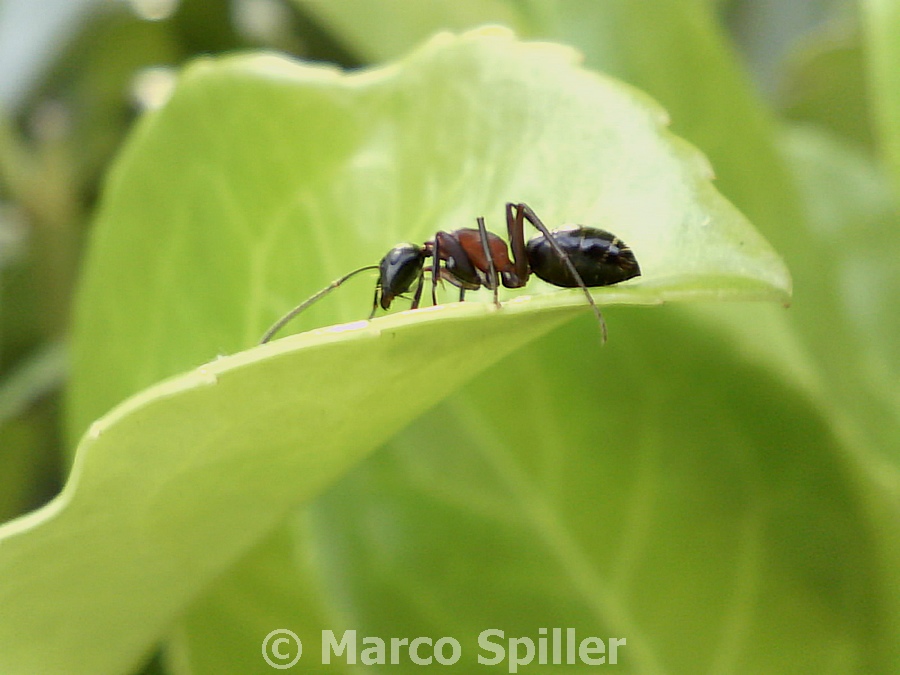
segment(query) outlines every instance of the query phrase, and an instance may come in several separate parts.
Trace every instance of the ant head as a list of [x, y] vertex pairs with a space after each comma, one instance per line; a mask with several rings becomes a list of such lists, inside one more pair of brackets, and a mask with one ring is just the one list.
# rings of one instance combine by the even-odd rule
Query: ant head
[[407, 292], [412, 284], [422, 275], [427, 252], [423, 247], [410, 243], [402, 243], [389, 250], [379, 263], [379, 277], [378, 286], [381, 290], [380, 303], [382, 309], [388, 310], [394, 298]]

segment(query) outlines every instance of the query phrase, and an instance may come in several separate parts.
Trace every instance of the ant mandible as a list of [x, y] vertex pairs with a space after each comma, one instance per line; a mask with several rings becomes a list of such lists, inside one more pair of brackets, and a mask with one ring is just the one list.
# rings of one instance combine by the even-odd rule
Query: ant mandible
[[[422, 245], [402, 243], [389, 250], [379, 264], [361, 267], [339, 278], [280, 318], [261, 338], [260, 344], [268, 342], [282, 327], [301, 312], [357, 274], [370, 270], [379, 270], [370, 320], [379, 306], [387, 311], [395, 298], [406, 293], [416, 284], [410, 309], [418, 308], [423, 290], [425, 273], [431, 272], [432, 304], [437, 305], [436, 289], [438, 280], [444, 280], [459, 288], [459, 300], [463, 302], [466, 291], [483, 287], [493, 291], [495, 305], [499, 306], [498, 287], [517, 288], [524, 287], [532, 273], [548, 283], [562, 287], [581, 287], [599, 322], [604, 343], [606, 339], [606, 323], [587, 288], [612, 285], [640, 275], [641, 271], [633, 252], [622, 240], [605, 230], [577, 225], [549, 230], [527, 204], [506, 203], [507, 228], [512, 257], [508, 253], [507, 245], [501, 237], [487, 230], [483, 217], [477, 217], [478, 228], [464, 228], [448, 232], [440, 231]], [[525, 219], [540, 232], [526, 242], [524, 235]], [[425, 266], [429, 257], [432, 265]]]

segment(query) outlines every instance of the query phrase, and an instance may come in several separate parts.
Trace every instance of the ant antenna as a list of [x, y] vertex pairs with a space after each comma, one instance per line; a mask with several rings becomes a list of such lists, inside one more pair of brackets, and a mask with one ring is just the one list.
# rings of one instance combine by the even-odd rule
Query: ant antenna
[[602, 314], [586, 285], [571, 260], [531, 208], [526, 204], [520, 202], [516, 207], [544, 236], [566, 266], [582, 290], [595, 314], [601, 329], [601, 343], [605, 344], [607, 340], [607, 327]]
[[267, 330], [260, 340], [260, 344], [264, 344], [271, 340], [274, 335], [285, 325], [300, 313], [323, 297], [331, 292], [348, 280], [359, 273], [370, 270], [378, 270], [380, 265], [369, 265], [357, 269], [347, 274], [332, 282], [330, 285], [319, 291], [283, 316]]

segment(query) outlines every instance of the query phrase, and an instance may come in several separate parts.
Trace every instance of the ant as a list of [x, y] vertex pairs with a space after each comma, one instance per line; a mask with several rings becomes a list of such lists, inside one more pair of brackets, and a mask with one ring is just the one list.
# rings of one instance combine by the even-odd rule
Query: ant
[[[436, 288], [438, 280], [444, 280], [459, 288], [459, 301], [464, 301], [466, 291], [486, 288], [493, 291], [495, 305], [499, 307], [498, 291], [500, 284], [508, 288], [524, 287], [532, 273], [548, 283], [562, 287], [581, 287], [599, 322], [604, 343], [607, 335], [605, 320], [587, 288], [612, 285], [640, 275], [640, 268], [630, 248], [616, 236], [602, 229], [573, 225], [550, 231], [527, 204], [506, 203], [507, 230], [512, 254], [510, 259], [506, 242], [499, 236], [487, 230], [483, 217], [477, 217], [478, 228], [464, 228], [448, 232], [440, 231], [422, 245], [403, 243], [392, 248], [378, 264], [361, 267], [337, 279], [279, 319], [261, 338], [260, 344], [266, 343], [288, 322], [301, 312], [357, 274], [370, 270], [380, 270], [369, 320], [375, 315], [378, 306], [387, 311], [395, 298], [408, 292], [416, 284], [410, 309], [418, 309], [423, 290], [425, 273], [430, 271], [432, 303], [437, 306]], [[526, 242], [523, 222], [527, 220], [540, 233]]]

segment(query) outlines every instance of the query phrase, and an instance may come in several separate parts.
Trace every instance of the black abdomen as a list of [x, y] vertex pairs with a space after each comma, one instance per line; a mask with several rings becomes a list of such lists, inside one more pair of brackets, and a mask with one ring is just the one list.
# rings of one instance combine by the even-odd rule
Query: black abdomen
[[[602, 229], [579, 226], [550, 231], [554, 240], [565, 253], [579, 274], [585, 286], [592, 287], [611, 285], [640, 275], [640, 268], [630, 248], [616, 236]], [[526, 246], [529, 263], [533, 273], [546, 282], [563, 287], [576, 287], [580, 285], [564, 261], [544, 235], [538, 235], [527, 242]]]

